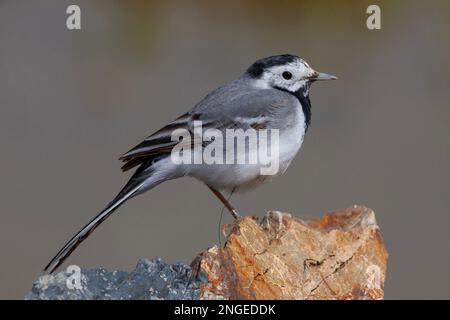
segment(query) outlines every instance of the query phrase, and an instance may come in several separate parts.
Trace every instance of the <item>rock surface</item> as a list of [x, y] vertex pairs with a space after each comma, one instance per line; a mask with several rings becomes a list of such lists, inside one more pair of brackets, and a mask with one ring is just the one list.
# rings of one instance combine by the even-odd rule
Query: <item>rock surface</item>
[[277, 211], [269, 212], [261, 222], [252, 217], [241, 218], [231, 226], [226, 242], [223, 247], [215, 246], [198, 255], [192, 263], [192, 267], [181, 263], [171, 265], [163, 263], [159, 258], [153, 260], [141, 259], [133, 272], [116, 271], [110, 272], [102, 268], [81, 270], [78, 287], [74, 288], [67, 284], [72, 276], [67, 270], [54, 275], [46, 275], [39, 278], [34, 284], [31, 292], [26, 295], [25, 299], [383, 299], [387, 256], [373, 210], [363, 207], [354, 207], [326, 214], [322, 218], [305, 221]]
[[31, 292], [26, 295], [25, 299], [30, 300], [87, 300], [106, 299], [116, 300], [145, 299], [149, 300], [162, 299], [177, 299], [190, 300], [199, 298], [199, 280], [191, 277], [192, 271], [190, 266], [180, 263], [169, 265], [158, 258], [151, 261], [144, 259], [139, 260], [133, 272], [116, 271], [110, 272], [102, 268], [86, 269], [81, 270], [79, 286], [74, 282], [74, 274], [67, 271], [62, 271], [55, 275], [43, 275], [34, 284]]
[[193, 264], [196, 273], [206, 274], [209, 283], [201, 284], [200, 299], [383, 299], [387, 254], [372, 210], [364, 207], [355, 207], [327, 214], [319, 219], [304, 221], [287, 214], [275, 211], [269, 212], [261, 223], [250, 217], [243, 218], [233, 225], [224, 247], [215, 246], [200, 254]]

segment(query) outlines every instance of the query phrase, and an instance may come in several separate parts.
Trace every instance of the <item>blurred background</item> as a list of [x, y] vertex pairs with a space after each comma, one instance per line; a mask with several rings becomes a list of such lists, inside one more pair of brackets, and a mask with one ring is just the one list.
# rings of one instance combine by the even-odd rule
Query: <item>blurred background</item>
[[[374, 209], [390, 256], [385, 289], [386, 298], [450, 298], [450, 103], [450, 1], [364, 1], [127, 1], [0, 0], [0, 299], [22, 299], [45, 265], [69, 238], [112, 199], [130, 175], [121, 173], [118, 157], [145, 137], [189, 109], [211, 90], [237, 77], [256, 59], [274, 54], [291, 53], [302, 57], [318, 70], [339, 76], [339, 81], [314, 84], [311, 93], [313, 108], [312, 125], [301, 151], [285, 175], [252, 192], [233, 196], [232, 202], [241, 213], [262, 216], [269, 209], [278, 209], [306, 218], [319, 216], [328, 211], [361, 203]], [[221, 206], [205, 186], [191, 178], [166, 183], [126, 204], [94, 233], [69, 259], [68, 263], [88, 267], [131, 270], [139, 257], [161, 257], [168, 262], [181, 261], [189, 263], [197, 253], [218, 242], [218, 228]], [[69, 31], [66, 27], [66, 8], [70, 3], [81, 6], [82, 31]], [[382, 29], [371, 31], [366, 28], [366, 8], [371, 4], [381, 5]], [[225, 212], [224, 222], [231, 221]]]

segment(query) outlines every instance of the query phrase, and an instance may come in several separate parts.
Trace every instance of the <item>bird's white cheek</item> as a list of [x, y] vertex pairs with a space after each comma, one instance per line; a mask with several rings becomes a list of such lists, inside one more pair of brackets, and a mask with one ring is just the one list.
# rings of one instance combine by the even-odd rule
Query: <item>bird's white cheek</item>
[[290, 89], [291, 92], [295, 92], [298, 91], [298, 90], [306, 85], [305, 81], [297, 81], [293, 83], [292, 83], [289, 89]]

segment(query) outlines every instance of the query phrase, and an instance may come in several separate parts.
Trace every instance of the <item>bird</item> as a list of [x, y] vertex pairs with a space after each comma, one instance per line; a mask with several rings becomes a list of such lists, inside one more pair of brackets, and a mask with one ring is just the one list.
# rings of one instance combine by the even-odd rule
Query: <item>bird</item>
[[[121, 190], [105, 208], [70, 239], [46, 266], [44, 272], [52, 274], [90, 234], [117, 209], [128, 200], [153, 188], [163, 182], [187, 176], [195, 178], [205, 184], [222, 203], [236, 220], [241, 216], [223, 195], [225, 191], [238, 192], [252, 189], [271, 180], [275, 176], [284, 173], [302, 145], [305, 136], [311, 124], [311, 103], [309, 95], [311, 84], [317, 81], [336, 80], [336, 76], [315, 71], [308, 63], [297, 55], [282, 54], [262, 58], [250, 65], [240, 77], [212, 91], [191, 109], [149, 136], [118, 159], [123, 161], [122, 171], [127, 171], [136, 168], [129, 180]], [[279, 167], [274, 175], [261, 175], [261, 163], [246, 164], [232, 163], [175, 163], [172, 156], [179, 143], [173, 136], [174, 130], [184, 130], [192, 134], [194, 125], [200, 121], [203, 130], [212, 129], [222, 133], [229, 129], [256, 130], [277, 130], [279, 139], [278, 156]], [[185, 150], [203, 150], [209, 145], [194, 135], [194, 139], [184, 144]]]

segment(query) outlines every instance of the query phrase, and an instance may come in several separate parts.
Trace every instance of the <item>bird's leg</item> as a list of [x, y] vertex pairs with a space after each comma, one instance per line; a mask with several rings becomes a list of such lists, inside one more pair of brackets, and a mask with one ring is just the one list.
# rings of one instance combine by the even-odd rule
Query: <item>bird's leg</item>
[[232, 206], [221, 193], [217, 190], [210, 186], [208, 186], [209, 188], [214, 194], [223, 204], [228, 210], [234, 218], [234, 219], [238, 219], [240, 216], [237, 212]]

